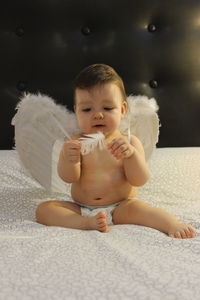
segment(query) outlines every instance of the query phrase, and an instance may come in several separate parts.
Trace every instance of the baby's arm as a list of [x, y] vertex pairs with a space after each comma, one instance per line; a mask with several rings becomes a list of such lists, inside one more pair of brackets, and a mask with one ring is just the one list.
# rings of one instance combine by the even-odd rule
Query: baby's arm
[[57, 170], [58, 168], [58, 173], [62, 180], [69, 183], [75, 182], [79, 180], [81, 171], [80, 170], [80, 166], [81, 154], [80, 156], [81, 145], [80, 141], [76, 140], [67, 140], [64, 144], [61, 150], [59, 158], [58, 165]]
[[123, 162], [125, 174], [127, 179], [131, 185], [136, 186], [140, 186], [145, 184], [148, 179], [150, 174], [149, 171], [148, 167], [145, 160], [145, 156], [142, 144], [141, 143], [137, 137], [133, 136], [131, 136], [131, 141], [129, 142], [127, 138], [128, 137], [122, 136], [119, 138], [115, 139], [110, 143], [109, 143], [108, 147], [110, 150], [112, 155], [117, 159], [123, 159]]
[[145, 157], [144, 150], [142, 145], [138, 138], [132, 135], [130, 144], [134, 149], [133, 154], [129, 157], [124, 159], [124, 167], [126, 176], [130, 184], [134, 186], [141, 186], [145, 184], [149, 178], [150, 174], [150, 172], [146, 162]]

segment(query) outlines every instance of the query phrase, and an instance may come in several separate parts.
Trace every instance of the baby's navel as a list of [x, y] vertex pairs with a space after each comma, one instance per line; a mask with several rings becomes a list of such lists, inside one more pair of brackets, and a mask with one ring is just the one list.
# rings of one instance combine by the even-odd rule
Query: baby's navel
[[96, 198], [93, 200], [101, 200], [103, 198]]

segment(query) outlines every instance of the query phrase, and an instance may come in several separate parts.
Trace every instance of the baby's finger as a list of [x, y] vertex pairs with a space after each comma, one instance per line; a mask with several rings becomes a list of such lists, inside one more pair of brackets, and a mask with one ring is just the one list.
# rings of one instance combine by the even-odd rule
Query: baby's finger
[[107, 143], [107, 147], [108, 149], [112, 148], [113, 145], [115, 141], [115, 139], [111, 141], [112, 142]]
[[125, 144], [120, 145], [117, 149], [116, 152], [118, 154], [122, 153], [128, 149], [128, 146]]
[[77, 151], [81, 149], [81, 145], [72, 145], [70, 148], [70, 150], [74, 150]]
[[118, 159], [120, 159], [129, 158], [134, 152], [134, 148], [131, 148], [129, 147], [125, 144], [123, 145], [118, 149], [116, 151], [114, 156]]
[[80, 149], [81, 147], [81, 143], [78, 141], [71, 141], [73, 142], [69, 142], [65, 143], [65, 146], [70, 149]]
[[122, 159], [130, 156], [130, 152], [129, 149], [124, 150], [123, 152], [119, 152], [115, 154], [116, 159]]
[[80, 150], [75, 148], [70, 148], [68, 152], [70, 156], [71, 155], [78, 155], [80, 152]]
[[72, 147], [77, 148], [77, 149], [81, 147], [81, 142], [79, 141], [74, 141], [71, 143]]
[[119, 144], [118, 148], [117, 148], [114, 150], [112, 151], [116, 154], [114, 155], [118, 155], [117, 156], [122, 154], [122, 153], [128, 149], [128, 145], [124, 143], [120, 145]]
[[80, 157], [78, 156], [69, 156], [69, 161], [73, 163], [77, 163], [80, 162]]
[[122, 145], [124, 144], [124, 141], [119, 139], [117, 140], [113, 140], [111, 146], [110, 144], [109, 148], [111, 151], [115, 151], [117, 149]]

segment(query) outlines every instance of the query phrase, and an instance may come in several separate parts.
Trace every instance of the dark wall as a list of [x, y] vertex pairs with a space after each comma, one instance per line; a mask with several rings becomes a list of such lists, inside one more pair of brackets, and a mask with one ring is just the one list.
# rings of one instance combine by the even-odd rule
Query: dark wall
[[82, 68], [92, 63], [105, 63], [114, 67], [120, 74], [124, 80], [128, 94], [142, 94], [156, 98], [160, 107], [159, 116], [162, 124], [159, 145], [160, 147], [173, 146], [200, 146], [200, 123], [199, 119], [200, 113], [200, 0], [150, 0], [49, 0], [22, 0], [14, 1], [8, 0], [1, 5], [0, 16], [0, 67], [0, 99], [1, 103], [0, 118], [0, 149], [10, 149], [13, 145], [13, 129], [10, 124], [16, 104], [19, 100], [19, 96], [25, 91], [45, 93], [53, 97], [60, 103], [66, 104], [70, 108], [72, 104], [72, 97], [71, 84], [74, 77]]

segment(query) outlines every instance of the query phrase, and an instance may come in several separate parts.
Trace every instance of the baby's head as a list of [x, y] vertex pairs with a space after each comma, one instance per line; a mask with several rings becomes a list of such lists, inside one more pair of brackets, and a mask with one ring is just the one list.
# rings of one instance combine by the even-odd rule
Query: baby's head
[[74, 108], [80, 128], [84, 133], [93, 133], [101, 130], [106, 135], [111, 133], [119, 127], [121, 118], [125, 113], [127, 108], [126, 95], [123, 82], [121, 78], [114, 69], [107, 65], [103, 64], [95, 64], [87, 67], [80, 72], [74, 81]]
[[77, 89], [86, 90], [90, 90], [96, 87], [98, 87], [108, 83], [112, 83], [116, 85], [119, 89], [121, 93], [123, 101], [126, 101], [126, 94], [123, 81], [121, 78], [113, 68], [107, 65], [103, 64], [93, 64], [83, 69], [74, 80], [74, 104], [76, 104], [76, 93]]

